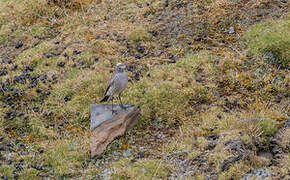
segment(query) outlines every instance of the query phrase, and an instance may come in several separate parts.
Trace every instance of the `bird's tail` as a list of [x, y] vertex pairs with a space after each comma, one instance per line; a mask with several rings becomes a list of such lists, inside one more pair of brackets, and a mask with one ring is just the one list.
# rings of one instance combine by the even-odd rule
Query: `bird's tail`
[[109, 98], [109, 96], [107, 95], [103, 96], [105, 97], [99, 102], [107, 102]]

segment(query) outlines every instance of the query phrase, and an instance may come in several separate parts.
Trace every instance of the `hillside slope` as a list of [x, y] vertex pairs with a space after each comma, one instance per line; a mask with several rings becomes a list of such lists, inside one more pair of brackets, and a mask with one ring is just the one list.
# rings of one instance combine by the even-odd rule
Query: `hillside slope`
[[[198, 179], [229, 179], [252, 178], [259, 173], [272, 178], [289, 179], [289, 86], [290, 18], [287, 1], [269, 0], [228, 1], [222, 0], [209, 1], [197, 0], [148, 0], [111, 1], [93, 0], [17, 0], [0, 0], [0, 176], [5, 179], [33, 179], [37, 177], [91, 179], [165, 179], [169, 178]], [[106, 153], [99, 159], [90, 159], [89, 142], [89, 104], [98, 102], [105, 90], [105, 86], [114, 66], [117, 62], [123, 62], [130, 66], [130, 83], [124, 94], [124, 102], [140, 106], [142, 114], [137, 126], [112, 143]]]

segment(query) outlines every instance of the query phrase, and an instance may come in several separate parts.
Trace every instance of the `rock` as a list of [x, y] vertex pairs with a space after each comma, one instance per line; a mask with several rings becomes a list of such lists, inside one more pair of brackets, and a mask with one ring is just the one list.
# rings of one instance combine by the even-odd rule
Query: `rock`
[[57, 51], [55, 51], [51, 53], [53, 56], [59, 56], [61, 53]]
[[39, 43], [40, 42], [35, 42], [34, 44], [33, 42], [33, 47], [36, 47]]
[[123, 152], [123, 157], [125, 158], [129, 158], [131, 156], [131, 152], [128, 150]]
[[73, 51], [73, 55], [77, 55], [81, 53], [81, 51], [75, 50]]
[[12, 62], [10, 58], [3, 57], [2, 59], [1, 57], [1, 62], [4, 63], [11, 64]]
[[242, 159], [243, 159], [243, 155], [239, 155], [235, 156], [232, 156], [224, 160], [221, 166], [221, 170], [222, 172], [228, 170], [230, 166], [238, 162]]
[[260, 157], [263, 157], [267, 159], [272, 160], [273, 158], [273, 156], [271, 152], [268, 152], [262, 151], [258, 153], [259, 158]]
[[201, 41], [203, 39], [200, 37], [198, 37], [193, 40], [195, 41]]
[[166, 42], [163, 46], [164, 48], [168, 48], [169, 46], [168, 42], [167, 44]]
[[144, 47], [138, 44], [136, 45], [136, 49], [138, 52], [143, 54], [144, 52]]
[[235, 31], [234, 27], [230, 27], [229, 30], [229, 34], [233, 34]]
[[143, 152], [138, 152], [136, 157], [139, 159], [146, 157], [145, 156]]
[[242, 178], [240, 179], [243, 180], [257, 179], [259, 180], [266, 179], [270, 178], [272, 173], [267, 169], [269, 168], [263, 167], [265, 168], [255, 169], [253, 170]]
[[34, 113], [35, 112], [39, 112], [40, 108], [36, 106], [34, 107], [33, 108]]
[[160, 131], [157, 135], [157, 138], [161, 139], [165, 138], [165, 135], [161, 132]]
[[119, 105], [113, 105], [114, 112], [112, 114], [112, 105], [99, 105], [91, 104], [91, 113], [90, 117], [91, 117], [90, 129], [92, 132], [90, 141], [91, 141], [90, 147], [91, 151], [91, 158], [98, 157], [106, 150], [106, 148], [115, 138], [124, 134], [126, 130], [131, 128], [137, 123], [140, 111], [136, 106], [128, 105], [122, 105], [123, 107]]
[[64, 53], [63, 56], [65, 57], [69, 57], [67, 53]]
[[155, 56], [160, 56], [163, 52], [160, 50], [156, 50], [154, 53]]
[[43, 56], [47, 58], [49, 58], [53, 57], [53, 54], [51, 53], [43, 53]]
[[23, 46], [23, 42], [22, 41], [18, 41], [15, 46], [16, 49], [17, 47], [17, 49], [22, 47]]
[[165, 0], [164, 5], [166, 7], [168, 7], [169, 4], [169, 0]]
[[14, 71], [18, 68], [18, 65], [16, 64], [12, 66], [11, 70]]
[[142, 57], [141, 56], [137, 54], [138, 55], [135, 55], [136, 60], [137, 59], [141, 59]]
[[8, 72], [4, 70], [5, 71], [0, 71], [0, 76], [4, 76], [8, 74]]
[[155, 30], [153, 30], [149, 32], [153, 35], [152, 36], [156, 37], [158, 34], [159, 33]]
[[94, 62], [98, 62], [99, 60], [98, 56], [93, 56]]
[[7, 146], [1, 145], [0, 146], [0, 151], [8, 151], [9, 148]]
[[47, 75], [45, 74], [42, 75], [38, 78], [42, 81], [45, 81], [47, 79]]
[[43, 91], [41, 89], [37, 88], [36, 91], [37, 93], [41, 93]]
[[65, 103], [66, 102], [71, 100], [71, 97], [67, 94], [64, 98]]
[[275, 154], [280, 154], [281, 152], [281, 150], [279, 146], [277, 145], [276, 144], [272, 150], [272, 152], [275, 156]]
[[57, 64], [57, 66], [62, 67], [66, 66], [65, 65], [65, 62], [61, 61], [60, 60]]

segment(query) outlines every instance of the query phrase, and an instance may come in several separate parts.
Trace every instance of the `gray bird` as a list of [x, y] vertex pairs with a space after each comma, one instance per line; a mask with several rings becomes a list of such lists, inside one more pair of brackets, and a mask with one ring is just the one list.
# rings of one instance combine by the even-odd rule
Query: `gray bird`
[[112, 113], [113, 111], [113, 96], [117, 94], [120, 101], [120, 104], [122, 104], [121, 97], [120, 97], [123, 90], [127, 87], [128, 77], [126, 71], [125, 73], [126, 67], [126, 65], [119, 63], [118, 63], [115, 68], [115, 70], [110, 80], [108, 81], [107, 88], [104, 95], [103, 99], [99, 102], [107, 102], [110, 98], [112, 101]]

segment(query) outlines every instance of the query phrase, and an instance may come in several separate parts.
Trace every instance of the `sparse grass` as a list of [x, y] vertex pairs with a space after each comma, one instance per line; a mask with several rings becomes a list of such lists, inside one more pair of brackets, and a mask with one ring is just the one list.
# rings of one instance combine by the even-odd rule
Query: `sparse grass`
[[131, 163], [127, 160], [119, 160], [119, 162], [115, 164], [114, 163], [113, 170], [112, 179], [153, 179], [158, 178], [165, 179], [170, 175], [171, 171], [171, 167], [167, 164], [161, 161], [157, 160], [149, 160], [143, 159], [145, 160], [138, 160], [137, 162]]
[[20, 179], [26, 180], [27, 179], [37, 179], [39, 177], [40, 173], [39, 171], [33, 168], [29, 168], [31, 169], [27, 169], [27, 170], [22, 172], [20, 175]]

